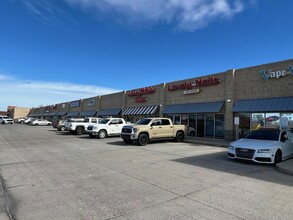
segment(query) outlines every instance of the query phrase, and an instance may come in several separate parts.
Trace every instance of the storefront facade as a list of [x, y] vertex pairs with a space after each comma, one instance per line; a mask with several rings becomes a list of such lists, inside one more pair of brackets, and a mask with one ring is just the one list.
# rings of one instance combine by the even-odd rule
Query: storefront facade
[[164, 84], [160, 84], [158, 85], [152, 86], [126, 91], [124, 96], [125, 101], [123, 110], [122, 115], [127, 122], [129, 122], [133, 123], [144, 117], [153, 117], [160, 116], [161, 114], [161, 109], [164, 97]]
[[234, 89], [234, 103], [233, 111], [236, 121], [234, 130], [236, 139], [240, 138], [246, 135], [249, 131], [261, 128], [269, 128], [292, 129], [293, 125], [293, 60], [288, 60], [286, 61], [237, 70], [236, 73]]
[[[68, 112], [67, 115], [74, 114], [72, 117], [80, 116], [82, 112], [96, 112], [96, 116], [101, 117], [122, 117], [128, 122], [132, 123], [144, 117], [151, 117], [160, 116], [169, 117], [176, 124], [186, 124], [186, 134], [198, 138], [215, 138], [231, 140], [239, 139], [252, 130], [262, 128], [293, 128], [293, 59], [273, 63], [240, 69], [233, 69], [222, 72], [204, 76], [160, 84], [112, 94], [99, 96], [87, 99], [70, 102], [68, 109], [60, 110], [60, 103], [58, 107], [57, 117], [60, 112]], [[34, 110], [34, 114], [39, 114], [45, 110], [38, 108]]]
[[69, 110], [69, 102], [66, 102], [58, 104], [57, 110], [56, 119], [59, 119], [57, 120], [65, 118]]
[[165, 86], [165, 100], [163, 113], [165, 117], [169, 117], [173, 122], [175, 124], [183, 124], [187, 126], [186, 135], [197, 137], [216, 138], [224, 138], [225, 102], [225, 92], [226, 87], [225, 80], [225, 73], [220, 73], [218, 74], [184, 80], [168, 83]]
[[95, 96], [97, 97], [86, 98], [88, 99], [83, 99], [82, 104], [81, 111], [79, 116], [82, 117], [94, 117], [96, 115], [98, 108], [99, 100], [99, 96]]
[[79, 116], [81, 112], [82, 100], [77, 100], [69, 102], [69, 110], [66, 115], [67, 118], [74, 118]]
[[98, 109], [97, 116], [102, 118], [109, 117], [121, 117], [121, 112], [123, 107], [124, 93], [125, 92], [118, 92], [120, 93], [116, 93], [107, 95], [100, 96], [99, 101], [99, 105]]

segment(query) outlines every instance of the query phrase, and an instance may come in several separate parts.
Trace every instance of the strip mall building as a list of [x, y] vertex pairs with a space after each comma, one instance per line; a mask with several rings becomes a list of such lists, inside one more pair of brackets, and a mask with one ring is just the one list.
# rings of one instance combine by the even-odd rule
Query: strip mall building
[[162, 116], [171, 118], [175, 124], [186, 124], [189, 136], [234, 140], [240, 138], [252, 130], [262, 128], [293, 128], [293, 59], [283, 61], [240, 69], [233, 69], [214, 74], [172, 82], [106, 95], [93, 97], [86, 99], [78, 100], [42, 107], [32, 109], [28, 116], [42, 118], [46, 118], [52, 120], [58, 118], [98, 116], [96, 117], [122, 117], [130, 122], [134, 122], [141, 118], [146, 117]]

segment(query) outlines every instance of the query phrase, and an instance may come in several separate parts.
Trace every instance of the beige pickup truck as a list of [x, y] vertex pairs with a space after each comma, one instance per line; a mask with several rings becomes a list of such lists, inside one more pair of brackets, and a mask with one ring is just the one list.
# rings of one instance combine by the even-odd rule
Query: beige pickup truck
[[139, 145], [143, 146], [148, 144], [149, 140], [164, 139], [173, 139], [178, 142], [183, 142], [184, 138], [185, 125], [173, 125], [172, 121], [168, 118], [143, 118], [137, 122], [133, 125], [127, 125], [122, 127], [121, 137], [125, 143], [129, 144], [133, 141], [137, 141]]

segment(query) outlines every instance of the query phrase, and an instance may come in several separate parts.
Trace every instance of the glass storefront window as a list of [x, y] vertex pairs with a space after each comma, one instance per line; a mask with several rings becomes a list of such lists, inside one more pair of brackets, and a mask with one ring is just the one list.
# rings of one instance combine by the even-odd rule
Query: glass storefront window
[[205, 123], [205, 115], [197, 115], [197, 137], [204, 137], [205, 131], [205, 125], [204, 127]]
[[251, 130], [257, 130], [261, 128], [264, 128], [265, 126], [265, 114], [263, 113], [252, 113], [251, 122]]
[[224, 138], [224, 115], [222, 114], [216, 114], [215, 117], [215, 137], [218, 138]]
[[293, 113], [283, 113], [282, 115], [281, 113], [280, 124], [282, 129], [291, 129], [292, 132], [293, 130]]
[[250, 122], [251, 114], [250, 114], [243, 113], [239, 114], [239, 138], [242, 138], [246, 136], [250, 131]]
[[214, 127], [215, 128], [214, 124], [215, 126], [214, 121], [214, 115], [206, 115], [206, 128], [205, 137], [213, 138], [214, 136], [214, 129], [215, 131]]
[[174, 115], [174, 124], [178, 124], [176, 125], [181, 124], [181, 115]]
[[164, 117], [170, 118], [173, 122], [175, 124], [179, 124], [186, 125], [186, 131], [185, 131], [187, 136], [199, 137], [216, 138], [224, 138], [224, 115], [222, 114], [192, 114], [194, 115], [184, 114], [181, 115], [177, 114], [176, 115], [170, 114], [166, 114]]
[[240, 124], [239, 125], [239, 138], [242, 138], [246, 136], [250, 131], [255, 130], [262, 128], [284, 129], [291, 129], [292, 132], [293, 130], [293, 113], [251, 113], [253, 114], [247, 113], [239, 113]]
[[181, 124], [182, 124], [187, 126], [188, 124], [188, 115], [182, 115], [181, 118]]
[[280, 126], [280, 114], [278, 113], [266, 113], [265, 123], [265, 127], [268, 128], [279, 128]]
[[189, 118], [188, 134], [190, 136], [195, 136], [196, 132], [196, 115], [190, 115]]

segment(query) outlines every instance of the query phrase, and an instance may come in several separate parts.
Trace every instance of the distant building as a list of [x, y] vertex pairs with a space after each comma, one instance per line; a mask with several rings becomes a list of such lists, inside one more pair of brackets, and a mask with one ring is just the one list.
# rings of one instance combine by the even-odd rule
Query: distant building
[[0, 115], [6, 116], [7, 115], [7, 111], [0, 111]]
[[21, 118], [23, 117], [27, 117], [29, 113], [31, 110], [31, 108], [20, 107], [12, 106], [8, 106], [9, 110], [7, 114], [7, 115], [13, 119]]

